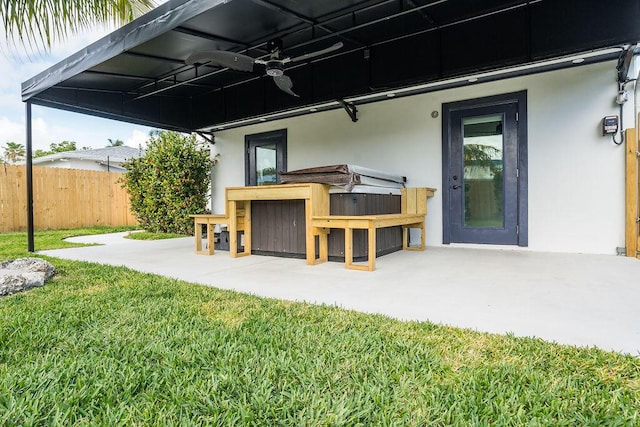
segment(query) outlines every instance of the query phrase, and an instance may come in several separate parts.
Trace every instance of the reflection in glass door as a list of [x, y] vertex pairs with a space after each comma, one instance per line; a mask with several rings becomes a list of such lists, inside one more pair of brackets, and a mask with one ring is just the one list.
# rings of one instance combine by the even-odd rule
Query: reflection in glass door
[[475, 117], [464, 117], [462, 123], [463, 127], [464, 197], [464, 226], [480, 228], [485, 227], [504, 227], [504, 189], [503, 170], [504, 162], [503, 155], [504, 149], [503, 128], [503, 115], [491, 115]]
[[275, 143], [256, 147], [256, 186], [276, 184], [277, 178], [277, 171], [276, 166], [277, 158], [276, 156], [277, 152]]

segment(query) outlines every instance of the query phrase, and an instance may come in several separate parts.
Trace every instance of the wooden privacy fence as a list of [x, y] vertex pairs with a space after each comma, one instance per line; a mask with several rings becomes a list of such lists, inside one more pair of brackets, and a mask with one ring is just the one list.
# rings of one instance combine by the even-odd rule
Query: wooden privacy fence
[[[131, 212], [129, 196], [118, 181], [122, 174], [110, 172], [42, 167], [33, 167], [33, 190], [34, 226], [36, 230], [74, 228], [87, 226], [106, 225], [112, 226], [133, 225], [137, 223]], [[27, 211], [26, 166], [0, 164], [0, 232], [25, 231], [27, 224]]]

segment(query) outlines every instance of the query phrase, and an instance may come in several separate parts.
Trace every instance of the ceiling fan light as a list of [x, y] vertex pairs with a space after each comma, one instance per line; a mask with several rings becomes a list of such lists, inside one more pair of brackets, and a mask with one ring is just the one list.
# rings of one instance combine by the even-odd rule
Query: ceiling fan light
[[280, 68], [269, 68], [266, 70], [266, 74], [269, 76], [274, 77], [278, 77], [283, 75], [284, 73], [282, 69]]
[[282, 62], [278, 60], [271, 60], [266, 62], [266, 73], [268, 76], [275, 77], [279, 77], [283, 75], [284, 73], [284, 68]]

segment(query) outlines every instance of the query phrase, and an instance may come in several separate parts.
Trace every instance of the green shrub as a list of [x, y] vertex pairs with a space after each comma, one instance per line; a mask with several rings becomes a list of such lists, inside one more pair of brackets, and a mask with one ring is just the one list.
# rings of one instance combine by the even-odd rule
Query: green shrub
[[123, 179], [123, 185], [129, 193], [133, 212], [141, 226], [150, 232], [193, 234], [193, 221], [188, 215], [206, 213], [212, 163], [209, 152], [199, 148], [194, 135], [188, 136], [169, 131], [159, 131], [151, 134], [144, 157], [127, 161], [125, 166], [128, 170]]

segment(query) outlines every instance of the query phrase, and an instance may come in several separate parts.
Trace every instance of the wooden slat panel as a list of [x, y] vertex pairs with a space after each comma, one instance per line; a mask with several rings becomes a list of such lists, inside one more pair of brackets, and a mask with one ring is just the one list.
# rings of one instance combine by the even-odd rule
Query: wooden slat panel
[[635, 133], [635, 129], [627, 129], [625, 134], [626, 148], [626, 188], [625, 192], [626, 196], [625, 233], [625, 239], [626, 255], [630, 257], [636, 257], [640, 238], [638, 234], [638, 225], [636, 221], [639, 215], [638, 212], [638, 159], [637, 155], [638, 149], [638, 141]]
[[[135, 225], [136, 221], [130, 210], [129, 196], [117, 181], [122, 177], [121, 173], [41, 167], [33, 167], [34, 225], [36, 229], [49, 229], [72, 228], [96, 225]], [[0, 169], [0, 232], [17, 231], [26, 231], [26, 166], [2, 165]]]
[[407, 188], [407, 196], [406, 214], [413, 214], [417, 212], [417, 199], [416, 201], [417, 193], [416, 188]]
[[408, 214], [416, 214], [427, 215], [427, 198], [433, 197], [436, 190], [432, 188], [424, 187], [419, 187], [413, 188], [409, 187], [401, 190], [401, 195], [402, 199], [401, 204], [401, 212]]
[[252, 201], [253, 230], [252, 243], [253, 250], [262, 253], [282, 253], [303, 256], [306, 250], [305, 241], [306, 224], [305, 219], [305, 204], [303, 200], [284, 200], [280, 201]]
[[[426, 188], [416, 188], [416, 202], [417, 200], [416, 209], [416, 213], [418, 214], [427, 215], [427, 205], [426, 201], [429, 196], [429, 190]], [[433, 195], [431, 192], [431, 196]]]

